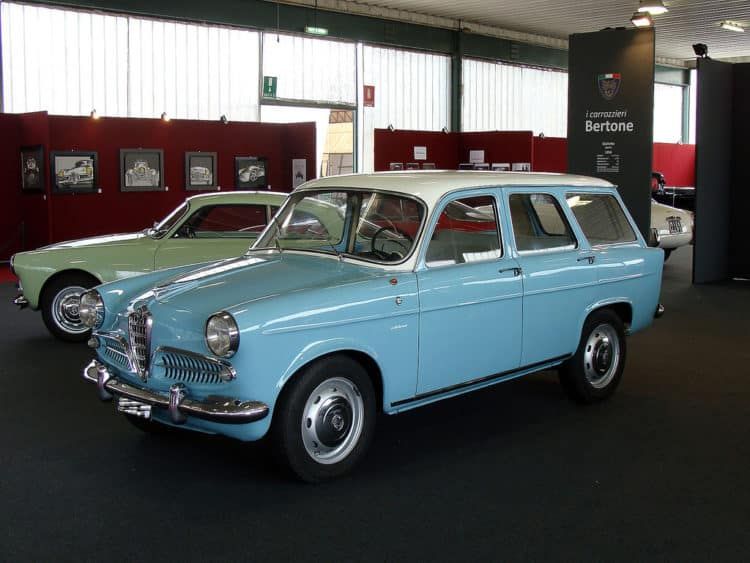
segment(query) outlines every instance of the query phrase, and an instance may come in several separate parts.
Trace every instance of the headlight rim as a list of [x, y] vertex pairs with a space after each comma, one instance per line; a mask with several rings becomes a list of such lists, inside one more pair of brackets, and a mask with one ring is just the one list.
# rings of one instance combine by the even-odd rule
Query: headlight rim
[[[209, 316], [206, 322], [204, 333], [205, 342], [209, 352], [218, 357], [227, 359], [233, 357], [236, 353], [239, 347], [240, 341], [240, 333], [238, 324], [232, 315], [226, 311], [220, 311]], [[211, 325], [211, 321], [216, 318], [221, 319], [229, 325], [228, 338], [229, 336], [229, 345], [225, 353], [215, 350], [212, 346], [212, 341], [209, 337], [209, 330]]]
[[[81, 294], [79, 301], [79, 309], [78, 311], [81, 322], [85, 326], [93, 330], [101, 327], [104, 321], [105, 309], [103, 300], [101, 294], [95, 289], [91, 289]], [[92, 295], [96, 296], [96, 301], [93, 307], [95, 312], [94, 323], [92, 324], [85, 321], [82, 315], [83, 303], [85, 298]]]

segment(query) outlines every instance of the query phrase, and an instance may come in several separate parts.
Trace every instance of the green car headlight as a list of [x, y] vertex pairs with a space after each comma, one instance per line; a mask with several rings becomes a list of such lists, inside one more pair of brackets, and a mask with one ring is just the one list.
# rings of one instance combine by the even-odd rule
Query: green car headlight
[[79, 307], [78, 312], [81, 323], [90, 328], [98, 328], [103, 323], [104, 317], [104, 303], [98, 291], [94, 290], [90, 290], [81, 295], [79, 303]]
[[239, 345], [239, 330], [235, 320], [228, 312], [221, 312], [211, 316], [206, 323], [206, 343], [210, 351], [217, 356], [227, 358], [233, 356], [237, 350]]

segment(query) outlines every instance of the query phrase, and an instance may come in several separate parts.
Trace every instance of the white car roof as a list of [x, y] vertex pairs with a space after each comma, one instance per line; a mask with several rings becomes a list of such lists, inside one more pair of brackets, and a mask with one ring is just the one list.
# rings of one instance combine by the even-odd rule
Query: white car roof
[[511, 186], [515, 187], [556, 186], [591, 188], [613, 188], [614, 184], [602, 179], [576, 175], [551, 173], [509, 172], [467, 171], [399, 171], [333, 176], [309, 181], [294, 191], [313, 190], [324, 188], [348, 188], [379, 189], [402, 193], [418, 197], [431, 207], [446, 193], [462, 189], [491, 186]]

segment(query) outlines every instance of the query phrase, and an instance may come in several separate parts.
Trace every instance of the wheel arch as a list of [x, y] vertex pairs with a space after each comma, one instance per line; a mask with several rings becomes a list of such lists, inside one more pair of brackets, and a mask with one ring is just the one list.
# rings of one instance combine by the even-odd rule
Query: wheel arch
[[304, 370], [313, 364], [326, 358], [337, 356], [345, 356], [350, 358], [358, 363], [364, 368], [372, 383], [376, 396], [376, 403], [381, 412], [384, 407], [384, 385], [381, 368], [371, 353], [355, 348], [343, 348], [339, 349], [326, 351], [312, 357], [290, 369], [287, 375], [280, 380], [280, 388], [275, 401], [277, 403], [283, 395], [290, 387], [291, 382], [296, 380]]
[[42, 284], [39, 293], [39, 303], [41, 303], [42, 297], [47, 289], [49, 288], [50, 284], [59, 279], [68, 275], [83, 275], [92, 278], [96, 282], [95, 286], [104, 282], [98, 275], [86, 270], [78, 268], [71, 268], [69, 269], [61, 270], [54, 273], [47, 277]]
[[585, 313], [579, 324], [579, 329], [578, 333], [580, 334], [587, 319], [595, 312], [605, 309], [611, 310], [619, 317], [623, 324], [627, 333], [633, 320], [633, 306], [631, 300], [624, 298], [613, 298], [595, 303], [586, 309]]

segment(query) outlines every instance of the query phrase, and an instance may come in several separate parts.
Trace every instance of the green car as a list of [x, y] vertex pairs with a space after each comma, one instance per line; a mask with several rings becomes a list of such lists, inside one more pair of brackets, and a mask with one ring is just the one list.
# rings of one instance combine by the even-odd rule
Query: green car
[[96, 285], [160, 269], [224, 259], [239, 256], [251, 246], [288, 194], [268, 192], [228, 192], [199, 195], [191, 197], [154, 226], [137, 233], [102, 236], [58, 243], [35, 250], [14, 255], [11, 260], [11, 268], [20, 281], [20, 293], [14, 302], [22, 308], [40, 309], [45, 325], [54, 336], [67, 341], [85, 341], [91, 331], [80, 322], [78, 309], [80, 293]]

